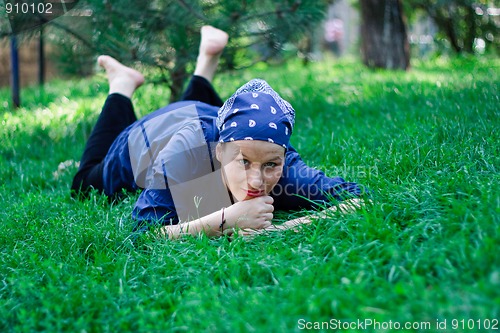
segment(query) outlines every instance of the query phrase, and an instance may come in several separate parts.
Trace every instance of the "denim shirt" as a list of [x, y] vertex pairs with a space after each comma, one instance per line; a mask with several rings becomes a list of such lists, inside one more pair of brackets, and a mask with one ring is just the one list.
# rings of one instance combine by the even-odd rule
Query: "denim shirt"
[[[222, 181], [221, 166], [215, 157], [215, 147], [218, 141], [219, 133], [215, 124], [218, 108], [201, 102], [191, 101], [184, 101], [171, 104], [152, 113], [130, 125], [117, 138], [106, 155], [103, 176], [105, 194], [109, 196], [115, 195], [125, 189], [129, 191], [142, 190], [132, 212], [133, 217], [137, 222], [135, 230], [144, 230], [153, 225], [164, 225], [175, 224], [204, 216], [228, 206], [232, 204], [232, 198]], [[363, 192], [358, 184], [346, 181], [340, 177], [328, 177], [321, 171], [307, 166], [293, 147], [289, 146], [286, 151], [282, 176], [270, 194], [274, 199], [275, 210], [291, 210], [310, 209], [316, 205], [330, 202], [331, 198], [342, 200], [346, 195], [357, 196]]]

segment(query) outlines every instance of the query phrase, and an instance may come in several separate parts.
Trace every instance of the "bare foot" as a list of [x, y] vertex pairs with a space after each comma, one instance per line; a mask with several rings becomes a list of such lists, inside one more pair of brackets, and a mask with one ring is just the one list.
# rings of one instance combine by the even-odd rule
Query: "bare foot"
[[227, 44], [228, 40], [228, 34], [222, 30], [206, 25], [201, 28], [201, 39], [199, 53], [203, 54], [215, 56], [220, 55]]
[[140, 72], [122, 64], [112, 57], [106, 55], [102, 55], [97, 58], [98, 63], [106, 72], [109, 84], [109, 93], [119, 93], [130, 98], [138, 87], [144, 83], [144, 76]]
[[212, 81], [218, 66], [220, 56], [228, 42], [228, 34], [222, 30], [209, 26], [203, 26], [201, 29], [201, 38], [198, 57], [194, 73], [194, 75], [205, 77], [210, 82]]

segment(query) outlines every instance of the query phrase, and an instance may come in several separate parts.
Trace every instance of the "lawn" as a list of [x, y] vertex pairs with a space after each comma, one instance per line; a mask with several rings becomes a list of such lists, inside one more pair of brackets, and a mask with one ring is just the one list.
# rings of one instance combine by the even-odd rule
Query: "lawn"
[[[3, 204], [0, 215], [0, 332], [297, 332], [304, 328], [383, 332], [399, 327], [418, 332], [500, 330], [500, 142], [499, 59], [455, 59], [414, 63], [411, 72], [371, 71], [353, 61], [311, 63], [307, 68], [293, 62], [274, 69], [263, 65], [246, 71], [219, 75], [214, 83], [224, 99], [237, 87], [253, 77], [263, 77], [297, 109], [296, 128], [292, 142], [308, 164], [370, 188], [374, 203], [352, 214], [334, 213], [302, 228], [301, 232], [288, 231], [236, 239], [195, 237], [172, 241], [144, 237], [133, 243], [129, 236], [133, 222], [130, 215], [135, 195], [112, 205], [97, 194], [86, 201], [74, 201], [69, 195], [69, 186], [84, 145], [104, 101], [107, 88], [102, 74], [83, 80], [49, 82], [41, 93], [36, 87], [22, 91], [23, 109], [11, 110], [9, 91], [0, 89], [0, 199]], [[144, 85], [134, 98], [137, 113], [142, 116], [166, 103], [169, 95], [164, 87]]]

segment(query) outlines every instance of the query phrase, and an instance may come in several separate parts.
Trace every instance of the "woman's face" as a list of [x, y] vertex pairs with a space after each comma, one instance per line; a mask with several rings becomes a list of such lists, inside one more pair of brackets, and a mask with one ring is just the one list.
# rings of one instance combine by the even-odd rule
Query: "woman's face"
[[216, 154], [218, 161], [222, 163], [223, 177], [223, 181], [237, 201], [242, 201], [269, 194], [277, 183], [283, 173], [285, 149], [277, 144], [255, 140], [241, 140], [217, 145]]

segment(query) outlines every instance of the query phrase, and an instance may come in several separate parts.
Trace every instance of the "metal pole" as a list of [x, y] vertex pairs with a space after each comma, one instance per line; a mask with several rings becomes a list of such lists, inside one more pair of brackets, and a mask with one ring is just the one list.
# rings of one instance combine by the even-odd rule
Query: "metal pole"
[[39, 84], [42, 88], [43, 87], [45, 79], [45, 60], [44, 45], [44, 41], [43, 26], [40, 27], [39, 48], [39, 56], [38, 60], [39, 66], [38, 78]]
[[15, 35], [11, 35], [11, 79], [12, 99], [13, 103], [16, 108], [20, 106], [20, 100], [19, 77], [19, 61], [17, 46], [17, 41]]

